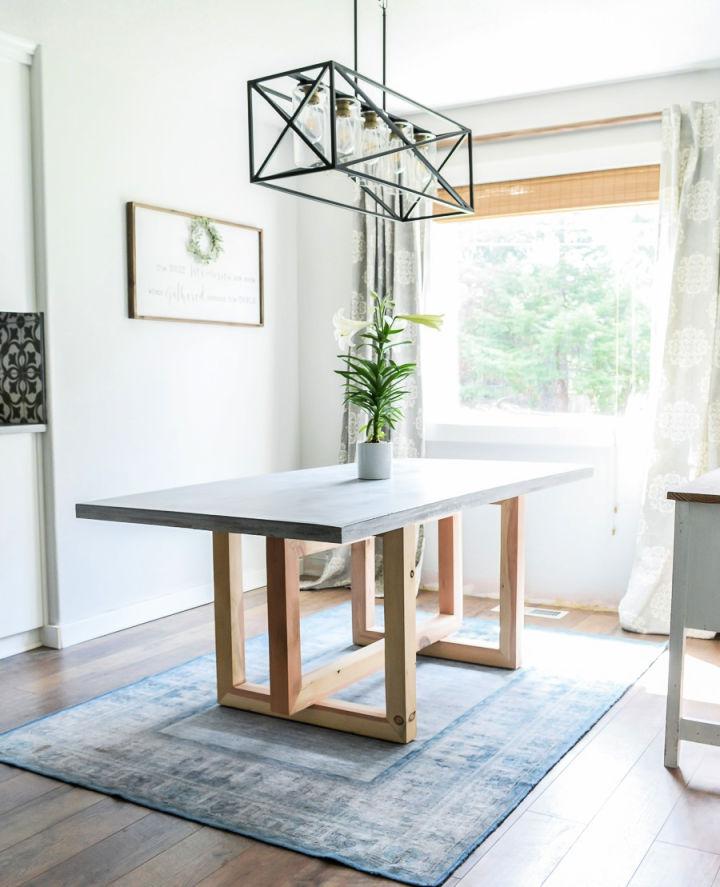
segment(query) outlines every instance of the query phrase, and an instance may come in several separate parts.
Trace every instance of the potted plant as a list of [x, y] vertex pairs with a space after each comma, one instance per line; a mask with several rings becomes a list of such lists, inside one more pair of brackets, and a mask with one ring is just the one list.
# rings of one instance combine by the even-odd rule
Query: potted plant
[[341, 308], [334, 316], [335, 337], [339, 347], [347, 352], [338, 355], [345, 368], [334, 371], [345, 380], [344, 403], [357, 405], [366, 415], [367, 421], [360, 430], [366, 434], [366, 440], [357, 444], [358, 477], [367, 480], [387, 479], [392, 475], [392, 443], [386, 440], [387, 430], [395, 428], [402, 415], [401, 402], [408, 392], [403, 382], [416, 370], [415, 362], [399, 363], [392, 358], [393, 350], [410, 342], [401, 338], [407, 323], [419, 324], [440, 330], [443, 315], [413, 314], [394, 314], [394, 304], [391, 298], [373, 293], [371, 319], [355, 321], [345, 317]]

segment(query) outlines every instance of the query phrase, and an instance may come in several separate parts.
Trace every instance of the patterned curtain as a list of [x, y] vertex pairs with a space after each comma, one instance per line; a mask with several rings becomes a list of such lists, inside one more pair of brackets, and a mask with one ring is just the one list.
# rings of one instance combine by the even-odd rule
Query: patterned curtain
[[667, 488], [720, 466], [720, 336], [718, 332], [718, 279], [720, 264], [720, 103], [693, 103], [687, 111], [674, 106], [663, 113], [661, 169], [659, 271], [661, 281], [667, 281], [657, 340], [662, 344], [654, 379], [658, 384], [654, 430], [654, 447], [651, 454], [634, 563], [627, 591], [618, 608], [622, 627], [642, 633], [669, 633], [674, 507], [666, 497]]
[[[397, 223], [357, 212], [352, 235], [353, 289], [351, 301], [351, 319], [366, 319], [370, 310], [372, 292], [392, 295], [398, 313], [421, 313], [423, 287], [426, 275], [428, 230], [426, 222]], [[391, 434], [394, 458], [417, 457], [424, 455], [421, 378], [419, 371], [407, 380], [406, 386], [410, 392], [403, 402], [403, 420]], [[301, 587], [315, 589], [350, 585], [350, 548], [342, 547], [306, 559]], [[364, 421], [361, 411], [354, 405], [344, 409], [339, 456], [339, 463], [355, 462], [355, 447]], [[419, 335], [417, 325], [408, 325], [406, 336], [413, 344], [403, 346], [402, 359], [420, 364]], [[381, 544], [379, 540], [376, 546], [376, 587], [378, 595], [382, 594], [383, 581]], [[424, 537], [420, 527], [415, 573], [419, 584]], [[360, 200], [371, 206], [371, 198], [363, 196]], [[327, 329], [330, 336], [330, 317]]]

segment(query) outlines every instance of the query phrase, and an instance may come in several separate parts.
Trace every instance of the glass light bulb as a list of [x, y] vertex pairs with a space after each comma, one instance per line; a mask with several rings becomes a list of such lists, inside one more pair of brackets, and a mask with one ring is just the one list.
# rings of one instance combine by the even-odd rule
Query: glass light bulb
[[[295, 121], [295, 125], [312, 145], [316, 145], [322, 154], [327, 158], [329, 141], [328, 122], [327, 91], [323, 85], [317, 85], [312, 93], [307, 97], [312, 84], [300, 83], [293, 92], [293, 112], [302, 105], [302, 109]], [[293, 152], [295, 165], [299, 167], [310, 168], [322, 165], [322, 161], [300, 136], [294, 133], [293, 142]]]
[[[375, 112], [369, 111], [363, 115], [364, 120], [362, 133], [361, 152], [364, 155], [370, 155], [378, 153], [387, 147], [387, 128], [383, 122], [378, 118]], [[364, 164], [367, 169], [370, 169], [378, 163], [378, 158], [369, 160]]]
[[[402, 137], [391, 130], [389, 134], [389, 148], [396, 149], [394, 153], [385, 156], [383, 166], [383, 178], [391, 184], [408, 184], [408, 178], [406, 172], [411, 158], [409, 154], [410, 149], [406, 148], [407, 142], [414, 143], [414, 126], [407, 121], [403, 120], [394, 120], [395, 126], [402, 132]], [[397, 192], [398, 188], [391, 188], [392, 191]]]
[[337, 123], [337, 150], [342, 155], [349, 155], [353, 153], [355, 144], [354, 133], [352, 123], [348, 118], [338, 118]]
[[305, 135], [314, 143], [320, 142], [324, 131], [324, 116], [315, 107], [307, 106], [300, 115], [300, 126]]
[[[413, 156], [413, 163], [409, 171], [414, 184], [415, 189], [419, 191], [425, 191], [433, 178], [432, 174], [425, 164], [417, 157]], [[437, 161], [437, 143], [428, 141], [435, 137], [430, 133], [421, 132], [415, 135], [416, 146], [421, 155], [426, 158], [431, 165], [435, 168]]]
[[358, 153], [360, 138], [360, 129], [362, 121], [360, 115], [360, 103], [355, 97], [341, 96], [336, 99], [336, 144], [338, 159], [342, 162], [346, 162]]

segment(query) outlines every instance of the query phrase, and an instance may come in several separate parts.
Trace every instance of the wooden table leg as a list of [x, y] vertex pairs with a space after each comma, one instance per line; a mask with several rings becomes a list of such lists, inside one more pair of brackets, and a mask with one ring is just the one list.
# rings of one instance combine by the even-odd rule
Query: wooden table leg
[[214, 597], [217, 686], [219, 703], [231, 688], [245, 681], [244, 616], [241, 545], [242, 535], [222, 532], [213, 532]]
[[508, 667], [514, 669], [520, 667], [522, 655], [522, 637], [524, 622], [524, 578], [525, 574], [523, 525], [524, 521], [524, 501], [520, 496], [501, 502], [501, 553], [500, 576], [500, 649]]
[[351, 595], [353, 643], [357, 645], [365, 644], [377, 639], [377, 636], [371, 636], [367, 632], [373, 632], [375, 623], [375, 539], [373, 537], [351, 544]]
[[[499, 644], [496, 648], [476, 641], [461, 639], [441, 640], [421, 648], [418, 652], [428, 656], [481, 665], [514, 669], [520, 667], [524, 610], [524, 535], [523, 531], [524, 503], [522, 496], [500, 501], [501, 514], [500, 599], [500, 631]], [[441, 596], [441, 606], [449, 607], [460, 606], [455, 601], [462, 596], [460, 525], [439, 522], [439, 565]]]
[[[269, 686], [251, 683], [245, 680], [239, 544], [239, 538], [216, 532], [213, 537], [216, 601], [216, 623], [218, 702], [225, 706], [395, 742], [408, 742], [414, 735], [414, 727], [410, 730], [389, 719], [383, 708], [331, 698], [333, 693], [383, 668], [386, 663], [384, 639], [342, 656], [303, 675], [301, 668], [299, 591], [299, 559], [311, 553], [337, 546], [333, 543], [267, 538], [266, 543], [270, 677]], [[411, 699], [414, 720], [414, 682], [405, 694], [401, 687], [390, 695], [393, 700], [397, 699], [396, 711], [409, 712]]]
[[456, 514], [438, 520], [438, 562], [439, 584], [439, 613], [447, 615], [456, 615], [461, 622], [463, 614], [462, 553], [462, 538], [461, 515]]
[[288, 539], [266, 538], [268, 624], [271, 701], [271, 709], [280, 714], [289, 715], [294, 709], [302, 684], [300, 633], [299, 572], [298, 557], [295, 548]]
[[416, 527], [412, 525], [383, 534], [385, 645], [386, 712], [389, 723], [394, 726], [401, 742], [409, 742], [416, 736], [416, 634], [415, 585]]
[[[269, 687], [245, 681], [240, 537], [218, 532], [213, 534], [215, 578], [218, 701], [223, 705], [401, 743], [411, 742], [416, 736], [416, 652], [451, 660], [516, 668], [520, 662], [523, 609], [523, 577], [522, 498], [501, 501], [501, 536], [500, 643], [497, 649], [470, 640], [442, 640], [457, 631], [462, 619], [462, 552], [460, 514], [439, 519], [439, 614], [416, 627], [415, 596], [416, 525], [412, 525], [383, 534], [385, 628], [382, 632], [372, 627], [374, 610], [374, 539], [353, 543], [353, 639], [361, 647], [307, 673], [302, 673], [300, 643], [299, 558], [336, 545], [332, 543], [270, 538], [266, 539], [270, 678]], [[385, 666], [385, 710], [332, 698], [332, 694]]]
[[[247, 683], [244, 678], [239, 538], [216, 532], [214, 539], [219, 702], [225, 705], [402, 743], [410, 742], [416, 737], [416, 652], [442, 658], [514, 668], [519, 664], [523, 603], [522, 500], [513, 498], [502, 503], [501, 588], [501, 635], [499, 648], [491, 648], [470, 640], [441, 640], [456, 631], [462, 619], [462, 553], [460, 514], [448, 516], [439, 520], [439, 550], [440, 586], [438, 615], [416, 626], [415, 595], [416, 526], [412, 525], [383, 534], [385, 631], [372, 628], [374, 605], [374, 540], [353, 543], [353, 627], [362, 647], [303, 675], [301, 667], [299, 587], [299, 558], [332, 545], [325, 543], [270, 538], [266, 539], [270, 668], [270, 687]], [[385, 709], [345, 702], [330, 695], [385, 666]]]

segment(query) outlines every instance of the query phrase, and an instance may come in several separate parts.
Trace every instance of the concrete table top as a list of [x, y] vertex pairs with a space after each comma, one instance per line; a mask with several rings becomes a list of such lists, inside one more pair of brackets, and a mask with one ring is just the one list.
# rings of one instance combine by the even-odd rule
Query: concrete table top
[[483, 505], [592, 476], [592, 467], [557, 463], [440, 459], [395, 460], [393, 478], [381, 481], [358, 481], [354, 464], [299, 470], [214, 482], [77, 504], [76, 517], [340, 543], [352, 542], [407, 525], [451, 514], [469, 507]]

